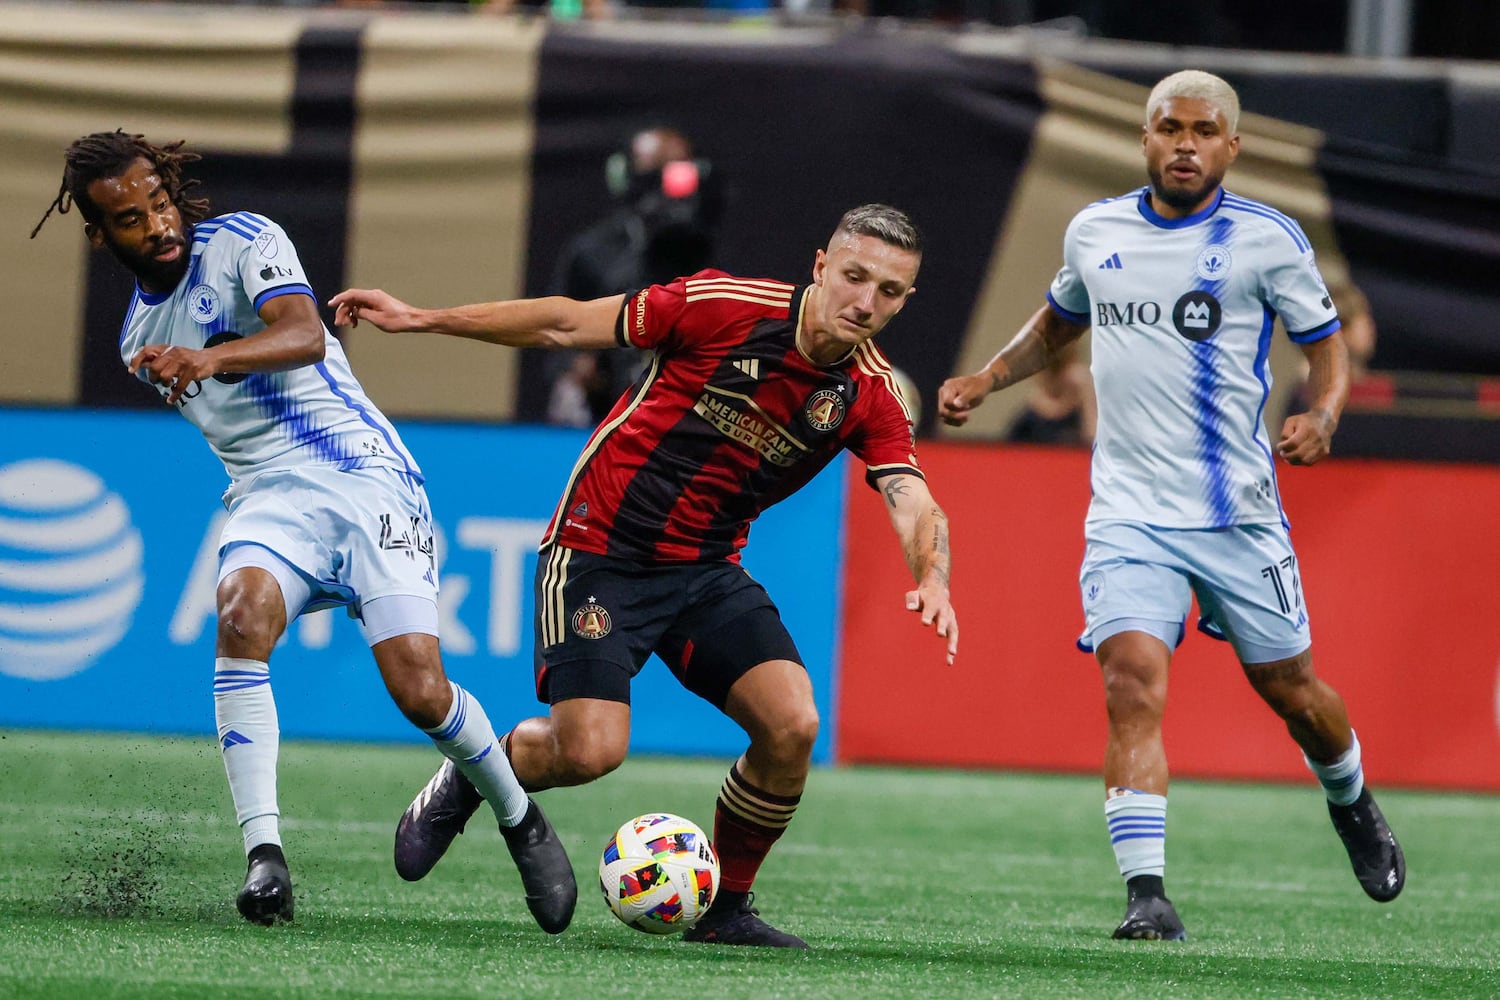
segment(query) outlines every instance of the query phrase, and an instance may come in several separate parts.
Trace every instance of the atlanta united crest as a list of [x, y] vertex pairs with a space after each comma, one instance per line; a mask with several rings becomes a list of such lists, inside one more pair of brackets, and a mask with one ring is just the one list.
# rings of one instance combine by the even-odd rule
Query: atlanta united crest
[[829, 431], [837, 428], [844, 418], [846, 411], [846, 403], [839, 393], [831, 389], [822, 389], [815, 393], [807, 402], [805, 412], [810, 423], [817, 431]]
[[575, 611], [571, 620], [571, 627], [575, 634], [582, 638], [592, 640], [602, 639], [609, 634], [612, 628], [612, 621], [609, 612], [595, 601], [594, 597], [590, 596], [585, 604]]

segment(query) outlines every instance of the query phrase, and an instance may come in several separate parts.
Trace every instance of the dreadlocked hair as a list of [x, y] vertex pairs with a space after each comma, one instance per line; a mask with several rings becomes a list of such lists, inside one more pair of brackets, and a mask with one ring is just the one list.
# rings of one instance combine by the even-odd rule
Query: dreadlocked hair
[[131, 134], [119, 129], [112, 132], [97, 132], [75, 140], [66, 150], [63, 176], [58, 193], [29, 236], [34, 239], [54, 210], [65, 215], [75, 204], [87, 223], [99, 224], [102, 215], [87, 194], [88, 186], [98, 179], [120, 176], [138, 159], [148, 160], [160, 178], [165, 192], [188, 224], [199, 222], [210, 214], [208, 198], [186, 198], [186, 194], [201, 182], [182, 177], [182, 167], [201, 158], [198, 154], [181, 150], [186, 142], [181, 140], [164, 146], [152, 145], [141, 134]]

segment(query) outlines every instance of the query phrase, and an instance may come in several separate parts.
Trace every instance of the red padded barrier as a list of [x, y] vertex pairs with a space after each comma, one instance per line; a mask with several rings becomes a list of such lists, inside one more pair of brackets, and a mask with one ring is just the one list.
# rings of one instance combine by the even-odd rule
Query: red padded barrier
[[[900, 604], [910, 580], [882, 507], [863, 484], [861, 467], [851, 472], [835, 752], [840, 761], [1095, 772], [1102, 757], [1106, 721], [1096, 663], [1073, 646], [1082, 623], [1076, 579], [1088, 493], [1086, 452], [1032, 447], [927, 443], [921, 457], [935, 495], [951, 518], [954, 549], [953, 593], [962, 631], [959, 662], [947, 668], [940, 644]], [[1500, 468], [1334, 460], [1312, 468], [1277, 468], [1309, 604], [1316, 669], [1344, 696], [1364, 749], [1372, 784], [1500, 790], [1500, 613], [1494, 595], [1500, 552]], [[1229, 647], [1190, 630], [1173, 663], [1164, 737], [1175, 776], [1308, 780], [1298, 748], [1245, 682]]]

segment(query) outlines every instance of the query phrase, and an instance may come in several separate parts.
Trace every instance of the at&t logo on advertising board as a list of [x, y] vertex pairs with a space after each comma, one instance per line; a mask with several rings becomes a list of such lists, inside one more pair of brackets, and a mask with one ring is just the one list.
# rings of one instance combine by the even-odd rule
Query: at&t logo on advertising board
[[0, 674], [34, 680], [58, 679], [79, 673], [120, 642], [128, 631], [144, 590], [143, 542], [123, 500], [92, 471], [56, 459], [32, 459], [0, 466]]

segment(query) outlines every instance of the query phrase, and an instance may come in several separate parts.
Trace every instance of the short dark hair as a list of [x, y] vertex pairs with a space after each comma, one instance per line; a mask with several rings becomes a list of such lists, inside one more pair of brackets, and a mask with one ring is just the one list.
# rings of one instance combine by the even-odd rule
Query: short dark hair
[[31, 233], [35, 237], [54, 210], [65, 215], [75, 203], [87, 223], [98, 224], [102, 221], [101, 212], [88, 196], [88, 187], [98, 179], [120, 176], [137, 160], [144, 159], [151, 163], [169, 197], [187, 223], [196, 223], [209, 216], [208, 198], [186, 198], [187, 192], [198, 185], [199, 181], [182, 177], [182, 165], [201, 159], [198, 154], [182, 150], [185, 140], [158, 147], [149, 143], [143, 135], [127, 133], [118, 129], [112, 132], [98, 132], [81, 137], [69, 145], [66, 151], [62, 181], [57, 195]]
[[922, 251], [922, 236], [910, 217], [903, 211], [884, 204], [872, 203], [852, 209], [844, 214], [835, 232], [856, 235], [871, 236], [891, 245], [920, 255]]

